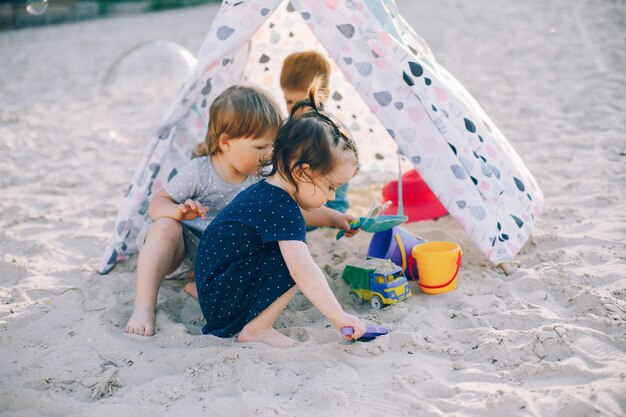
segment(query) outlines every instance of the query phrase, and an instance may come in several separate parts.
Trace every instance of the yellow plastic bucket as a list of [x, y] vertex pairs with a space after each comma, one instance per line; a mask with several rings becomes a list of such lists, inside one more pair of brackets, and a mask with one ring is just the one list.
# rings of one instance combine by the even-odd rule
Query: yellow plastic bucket
[[462, 261], [462, 251], [459, 245], [453, 242], [441, 241], [433, 241], [414, 246], [411, 251], [411, 255], [416, 261], [419, 280], [419, 285], [422, 292], [430, 294], [435, 294], [447, 292], [456, 289], [457, 285], [457, 277]]

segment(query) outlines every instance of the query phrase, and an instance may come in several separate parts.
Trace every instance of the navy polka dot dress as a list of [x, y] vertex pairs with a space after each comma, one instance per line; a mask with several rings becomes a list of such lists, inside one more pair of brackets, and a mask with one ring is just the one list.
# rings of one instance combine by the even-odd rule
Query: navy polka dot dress
[[278, 244], [279, 240], [291, 240], [306, 241], [306, 235], [304, 219], [297, 204], [285, 191], [262, 180], [238, 194], [207, 227], [201, 239], [195, 260], [195, 277], [200, 305], [207, 323], [203, 328], [203, 333], [227, 338], [239, 332], [245, 325], [268, 307], [295, 284], [282, 257]]

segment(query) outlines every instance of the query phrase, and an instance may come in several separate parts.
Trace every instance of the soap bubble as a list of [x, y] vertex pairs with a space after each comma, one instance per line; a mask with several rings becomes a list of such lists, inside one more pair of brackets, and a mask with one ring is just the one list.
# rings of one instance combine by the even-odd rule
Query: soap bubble
[[183, 83], [195, 68], [196, 59], [188, 50], [173, 42], [162, 40], [151, 40], [136, 45], [122, 54], [108, 67], [100, 86], [100, 98], [103, 102], [109, 124], [109, 137], [119, 140], [151, 136], [157, 129]]
[[46, 12], [48, 8], [48, 0], [28, 0], [27, 3], [26, 8], [27, 12], [34, 15], [38, 15], [42, 14]]

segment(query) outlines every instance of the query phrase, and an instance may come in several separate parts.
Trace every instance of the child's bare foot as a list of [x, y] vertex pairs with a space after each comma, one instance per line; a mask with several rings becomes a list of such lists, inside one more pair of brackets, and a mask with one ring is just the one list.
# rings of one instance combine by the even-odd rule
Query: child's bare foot
[[196, 283], [192, 281], [185, 284], [184, 289], [184, 291], [192, 297], [196, 299], [198, 299], [198, 295], [197, 290]]
[[154, 335], [155, 313], [154, 307], [148, 306], [135, 306], [134, 311], [125, 328], [124, 331], [128, 333], [149, 336]]
[[296, 340], [288, 337], [272, 328], [259, 331], [252, 331], [245, 326], [238, 336], [238, 342], [258, 342], [267, 344], [276, 347], [286, 348], [295, 346], [300, 343]]

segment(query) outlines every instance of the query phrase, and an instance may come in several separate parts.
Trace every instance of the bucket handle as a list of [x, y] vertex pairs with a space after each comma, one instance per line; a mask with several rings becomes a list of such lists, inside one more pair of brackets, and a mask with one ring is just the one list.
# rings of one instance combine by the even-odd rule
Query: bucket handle
[[418, 279], [415, 275], [413, 271], [414, 270], [413, 266], [415, 265], [415, 270], [417, 270], [416, 261], [413, 256], [409, 256], [411, 257], [408, 257], [408, 267], [409, 275], [413, 281], [418, 282]]
[[402, 263], [401, 268], [405, 271], [406, 271], [407, 263], [406, 252], [404, 247], [400, 236], [398, 232], [393, 235], [397, 242], [401, 255]]
[[462, 261], [462, 251], [459, 251], [459, 254], [457, 258], [457, 263], [456, 270], [453, 276], [447, 283], [440, 285], [434, 286], [430, 286], [419, 283], [420, 287], [426, 288], [429, 289], [436, 289], [443, 288], [451, 284], [456, 278], [458, 274]]
[[[403, 244], [402, 240], [399, 234], [395, 232], [394, 236], [401, 254], [402, 263], [401, 267], [406, 274], [408, 271], [409, 276], [413, 281], [417, 281], [417, 280], [413, 273], [413, 264], [415, 261], [412, 256], [408, 257], [406, 255], [406, 251]], [[408, 260], [408, 265], [406, 264]]]

